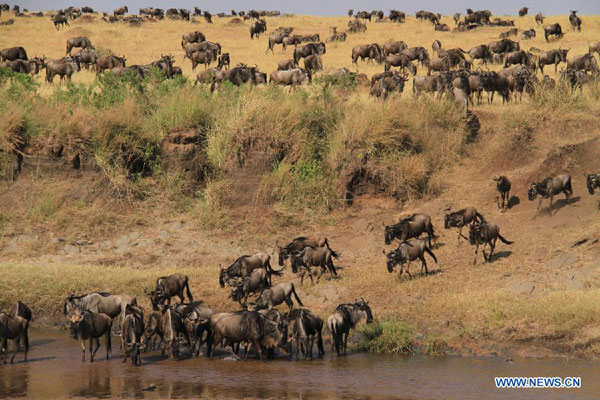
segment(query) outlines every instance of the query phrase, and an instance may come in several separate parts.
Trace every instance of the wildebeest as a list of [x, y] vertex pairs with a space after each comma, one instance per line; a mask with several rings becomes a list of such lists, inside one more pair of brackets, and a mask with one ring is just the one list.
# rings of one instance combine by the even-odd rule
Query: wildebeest
[[34, 75], [38, 73], [40, 69], [44, 64], [43, 62], [39, 63], [34, 61], [35, 59], [28, 61], [18, 59], [13, 61], [4, 61], [0, 62], [0, 67], [8, 68], [15, 72]]
[[209, 11], [205, 10], [203, 14], [204, 17], [206, 22], [212, 24], [212, 15]]
[[500, 34], [499, 37], [500, 38], [507, 38], [511, 36], [515, 36], [518, 34], [518, 30], [517, 28], [513, 28], [509, 30]]
[[445, 57], [437, 57], [430, 60], [429, 61], [428, 66], [428, 70], [427, 75], [430, 76], [432, 71], [436, 72], [443, 71], [449, 71], [451, 67], [451, 62], [449, 57], [447, 56], [443, 56]]
[[[283, 266], [286, 259], [290, 257], [291, 254], [302, 251], [305, 247], [310, 247], [314, 249], [322, 247], [325, 247], [329, 249], [334, 257], [338, 258], [338, 253], [333, 250], [330, 245], [327, 238], [323, 236], [309, 236], [307, 237], [301, 236], [295, 238], [289, 243], [283, 247], [276, 243], [279, 257], [278, 262], [280, 266]], [[295, 272], [295, 267], [293, 264], [291, 269]]]
[[31, 322], [32, 318], [32, 311], [27, 305], [20, 301], [17, 301], [17, 302], [13, 307], [11, 310], [9, 315], [14, 318], [18, 316], [19, 317], [24, 318], [26, 321]]
[[599, 71], [598, 65], [596, 60], [592, 53], [586, 53], [586, 54], [578, 56], [573, 57], [567, 61], [567, 69], [574, 69], [580, 71], [584, 70], [585, 71], [595, 73]]
[[24, 354], [24, 361], [27, 362], [27, 355], [29, 348], [29, 342], [28, 333], [29, 321], [21, 316], [11, 316], [5, 313], [0, 313], [0, 353], [4, 359], [4, 363], [6, 363], [6, 353], [8, 350], [8, 340], [12, 340], [14, 342], [15, 350], [11, 358], [10, 363], [12, 364], [19, 350], [20, 345], [23, 344]]
[[230, 67], [230, 54], [228, 53], [222, 53], [218, 58], [218, 63], [217, 68], [220, 70], [224, 69], [222, 68], [229, 69]]
[[53, 17], [52, 18], [52, 22], [53, 22], [56, 29], [58, 30], [60, 26], [64, 26], [66, 25], [70, 27], [67, 16], [63, 14], [57, 14]]
[[418, 60], [422, 66], [426, 66], [429, 61], [429, 54], [427, 50], [421, 46], [417, 46], [419, 47], [414, 47], [403, 50], [402, 53], [406, 55], [411, 61]]
[[385, 244], [389, 246], [394, 239], [398, 239], [402, 242], [409, 240], [407, 239], [415, 238], [424, 233], [428, 233], [429, 245], [431, 248], [431, 240], [436, 238], [430, 216], [423, 214], [414, 214], [406, 218], [401, 219], [398, 223], [390, 226], [385, 226], [384, 234]]
[[140, 351], [143, 345], [142, 341], [144, 333], [144, 319], [143, 312], [140, 308], [127, 305], [125, 311], [125, 315], [121, 324], [121, 334], [124, 344], [124, 355], [123, 362], [126, 362], [128, 357], [131, 357], [132, 365], [140, 365], [141, 363]]
[[391, 54], [385, 57], [385, 61], [384, 70], [389, 71], [391, 67], [398, 67], [402, 70], [408, 69], [413, 75], [416, 75], [418, 69], [411, 62], [409, 58], [406, 54]]
[[25, 49], [20, 46], [16, 46], [18, 47], [6, 48], [0, 51], [0, 61], [13, 61], [18, 59], [25, 60], [29, 60]]
[[[475, 207], [466, 207], [466, 208], [453, 212], [449, 212], [445, 213], [444, 224], [444, 229], [459, 228], [458, 237], [459, 244], [461, 236], [464, 237], [462, 234], [462, 228], [470, 223], [472, 225], [476, 223], [485, 222], [484, 217], [479, 213]], [[450, 211], [449, 209], [445, 211]]]
[[257, 38], [260, 37], [260, 34], [266, 32], [267, 28], [267, 24], [265, 20], [263, 19], [258, 19], [250, 28], [250, 36], [252, 40], [256, 36]]
[[338, 258], [326, 247], [320, 247], [314, 248], [310, 247], [306, 247], [301, 251], [296, 251], [292, 256], [292, 269], [300, 267], [302, 268], [301, 273], [301, 285], [302, 285], [305, 273], [305, 271], [308, 272], [312, 284], [313, 282], [312, 275], [310, 269], [313, 266], [321, 268], [320, 273], [318, 276], [317, 283], [319, 282], [322, 275], [328, 269], [332, 277], [337, 274], [332, 258]]
[[256, 307], [270, 309], [285, 302], [291, 310], [294, 305], [291, 296], [293, 295], [296, 301], [300, 306], [304, 306], [296, 292], [293, 282], [284, 282], [286, 283], [281, 283], [264, 290], [261, 295], [256, 301]]
[[[514, 243], [509, 241], [500, 235], [499, 228], [497, 225], [485, 222], [481, 222], [470, 226], [469, 238], [470, 244], [476, 246], [475, 253], [475, 257], [473, 261], [474, 266], [476, 264], [479, 245], [483, 245], [482, 252], [486, 262], [490, 261], [494, 251], [497, 239], [499, 239], [504, 243], [509, 245]], [[486, 255], [485, 250], [486, 245], [490, 245], [490, 251], [489, 255]]]
[[600, 41], [599, 41], [589, 44], [588, 48], [589, 53], [592, 54], [595, 52], [599, 54], [600, 54]]
[[559, 23], [555, 23], [544, 27], [544, 34], [546, 42], [549, 42], [549, 37], [554, 34], [555, 38], [561, 39], [564, 35], [560, 24]]
[[214, 60], [212, 56], [212, 52], [210, 51], [197, 51], [192, 53], [189, 57], [192, 64], [192, 70], [194, 70], [198, 64], [204, 64], [206, 70], [208, 67]]
[[508, 67], [509, 65], [518, 64], [524, 65], [530, 67], [532, 66], [530, 58], [527, 52], [523, 50], [515, 51], [506, 53], [504, 68]]
[[71, 55], [71, 51], [73, 48], [94, 49], [94, 47], [89, 39], [89, 38], [83, 36], [81, 37], [72, 37], [68, 39], [67, 38], [66, 50], [66, 54]]
[[352, 304], [340, 304], [332, 314], [327, 318], [327, 326], [333, 338], [332, 343], [332, 351], [334, 348], [339, 357], [341, 351], [346, 354], [349, 331], [362, 321], [369, 323], [373, 322], [373, 318], [371, 309], [366, 300], [362, 299]]
[[257, 293], [261, 295], [265, 288], [269, 287], [269, 274], [267, 270], [263, 268], [259, 268], [254, 270], [233, 288], [231, 292], [231, 297], [233, 301], [238, 301], [243, 306], [247, 301], [250, 294]]
[[50, 60], [46, 62], [46, 82], [52, 83], [55, 76], [59, 74], [61, 83], [66, 76], [67, 81], [71, 81], [71, 77], [75, 72], [79, 71], [79, 65], [74, 59], [70, 57], [60, 59]]
[[313, 54], [304, 58], [304, 65], [305, 69], [309, 72], [310, 75], [313, 75], [315, 72], [323, 70], [323, 65], [320, 56], [317, 54]]
[[594, 195], [594, 191], [596, 188], [600, 188], [600, 174], [585, 174], [586, 180], [586, 184], [588, 191], [590, 195]]
[[539, 13], [535, 15], [535, 20], [537, 24], [542, 25], [544, 21], [544, 18], [542, 13], [540, 11]]
[[529, 8], [527, 7], [521, 7], [523, 8], [519, 9], [519, 17], [523, 17], [527, 15], [528, 13]]
[[[319, 357], [323, 356], [325, 354], [322, 336], [323, 320], [318, 316], [308, 309], [297, 308], [288, 312], [285, 317], [289, 325], [289, 338], [295, 340], [300, 349], [304, 347], [305, 351], [304, 353], [306, 357], [312, 358], [312, 352], [315, 336], [317, 340], [317, 346]], [[305, 342], [303, 347], [301, 342], [303, 339]]]
[[347, 38], [347, 33], [345, 32], [335, 32], [326, 38], [325, 41], [326, 43], [335, 42], [345, 42]]
[[352, 61], [355, 65], [360, 57], [363, 62], [366, 58], [370, 61], [375, 60], [380, 65], [384, 60], [383, 50], [380, 45], [376, 43], [371, 44], [354, 46], [352, 50]]
[[498, 41], [489, 42], [488, 47], [491, 52], [497, 54], [520, 50], [520, 46], [519, 43], [507, 38], [505, 38]]
[[105, 70], [111, 70], [114, 68], [120, 67], [125, 68], [126, 66], [126, 60], [125, 56], [120, 57], [112, 55], [104, 56], [99, 57], [96, 63], [96, 71], [99, 73]]
[[253, 255], [244, 255], [235, 260], [228, 268], [220, 270], [219, 283], [222, 288], [225, 287], [225, 283], [229, 283], [229, 280], [233, 278], [244, 277], [250, 274], [254, 269], [263, 268], [272, 273], [279, 272], [272, 269], [270, 262], [270, 255], [260, 252]]
[[127, 6], [123, 6], [123, 7], [118, 8], [113, 11], [113, 15], [116, 16], [120, 16], [124, 15], [128, 12], [128, 8]]
[[353, 33], [366, 32], [367, 28], [366, 24], [362, 23], [361, 21], [355, 20], [353, 21], [349, 21], [348, 24], [348, 32]]
[[536, 37], [536, 33], [535, 29], [531, 28], [533, 29], [526, 30], [521, 33], [521, 40], [527, 40], [532, 39]]
[[72, 56], [73, 58], [81, 68], [82, 64], [85, 68], [89, 68], [91, 64], [92, 65], [96, 65], [97, 61], [99, 57], [97, 51], [91, 48], [86, 48], [80, 50]]
[[432, 93], [437, 91], [439, 78], [436, 74], [433, 76], [422, 76], [424, 77], [415, 76], [413, 83], [413, 95], [416, 99], [422, 92], [427, 92]]
[[571, 10], [569, 17], [570, 24], [572, 29], [575, 29], [580, 32], [581, 30], [581, 19], [576, 15], [577, 11], [578, 10]]
[[500, 196], [496, 198], [498, 207], [504, 209], [506, 201], [506, 207], [510, 206], [509, 205], [510, 197], [511, 183], [509, 179], [505, 176], [498, 177], [494, 177], [493, 179], [496, 183], [496, 188], [500, 195]]
[[[370, 96], [386, 99], [390, 93], [396, 92], [401, 93], [403, 92], [405, 82], [409, 79], [407, 74], [402, 75], [397, 71], [386, 71], [382, 73], [373, 75], [371, 82]], [[415, 70], [416, 73], [416, 67], [412, 66]], [[394, 54], [389, 57], [395, 56]]]
[[149, 339], [152, 335], [157, 334], [161, 339], [164, 345], [162, 354], [175, 360], [179, 354], [179, 344], [180, 336], [182, 336], [190, 347], [191, 347], [190, 337], [187, 331], [187, 328], [180, 313], [176, 312], [172, 306], [162, 306], [161, 313], [158, 322], [154, 316], [153, 321], [153, 326], [147, 326], [146, 337]]
[[434, 30], [437, 31], [450, 32], [450, 28], [447, 24], [443, 23], [444, 24], [436, 23], [434, 26]]
[[322, 41], [318, 43], [309, 43], [303, 46], [294, 49], [293, 58], [296, 63], [298, 63], [300, 59], [308, 56], [313, 54], [322, 55], [326, 53], [326, 45]]
[[123, 313], [127, 305], [133, 306], [137, 306], [137, 301], [135, 297], [127, 295], [115, 295], [108, 293], [93, 292], [88, 294], [79, 296], [69, 295], [63, 305], [63, 309], [64, 315], [69, 316], [77, 310], [88, 311], [95, 313], [102, 313], [107, 315], [113, 319]]
[[[108, 361], [111, 350], [111, 335], [112, 319], [107, 315], [103, 313], [99, 313], [88, 311], [82, 311], [77, 308], [70, 318], [71, 326], [71, 336], [75, 339], [80, 339], [81, 346], [83, 352], [82, 361], [85, 361], [85, 340], [89, 340], [90, 362], [93, 362], [94, 357], [100, 346], [99, 336], [105, 335], [106, 357]], [[96, 345], [94, 350], [93, 344], [94, 340]]]
[[535, 200], [539, 195], [540, 197], [537, 208], [539, 209], [544, 198], [550, 198], [550, 210], [552, 209], [553, 201], [553, 197], [561, 192], [565, 194], [567, 204], [570, 198], [573, 194], [573, 191], [571, 183], [571, 176], [568, 174], [560, 174], [553, 177], [547, 177], [544, 181], [531, 183], [528, 192], [528, 197], [529, 201]]
[[155, 291], [147, 293], [149, 296], [154, 310], [158, 311], [158, 305], [162, 304], [166, 301], [169, 306], [172, 296], [178, 296], [182, 304], [184, 301], [184, 289], [190, 302], [193, 302], [193, 298], [190, 291], [189, 284], [189, 279], [186, 274], [177, 273], [164, 277], [157, 278]]
[[437, 259], [433, 252], [428, 248], [424, 240], [420, 239], [414, 239], [414, 238], [400, 244], [397, 249], [396, 249], [386, 254], [384, 249], [382, 253], [386, 256], [388, 273], [392, 273], [396, 265], [400, 264], [400, 271], [398, 277], [401, 277], [404, 269], [404, 264], [407, 263], [406, 270], [407, 274], [412, 278], [409, 269], [411, 261], [416, 260], [417, 258], [421, 260], [422, 264], [421, 273], [424, 269], [426, 275], [429, 273], [424, 255], [426, 253], [430, 255], [437, 264]]
[[490, 62], [492, 62], [492, 53], [489, 49], [487, 45], [482, 44], [482, 45], [477, 46], [470, 49], [469, 52], [468, 52], [472, 63], [476, 59], [481, 59], [483, 64], [485, 64], [489, 61]]
[[182, 39], [181, 44], [182, 48], [185, 48], [185, 45], [189, 43], [197, 43], [201, 42], [206, 41], [206, 37], [202, 32], [198, 31], [193, 31], [195, 32], [190, 32], [182, 35]]
[[557, 67], [560, 62], [567, 62], [567, 54], [569, 51], [569, 49], [562, 49], [554, 49], [543, 53], [539, 55], [538, 60], [538, 67], [543, 75], [543, 66], [548, 65], [555, 64], [555, 72], [557, 72]]
[[297, 68], [297, 66], [296, 62], [292, 59], [285, 59], [287, 60], [282, 60], [278, 62], [278, 66], [277, 70], [280, 71], [288, 70]]
[[281, 33], [279, 34], [273, 34], [269, 37], [268, 42], [268, 47], [266, 51], [267, 52], [270, 50], [273, 54], [274, 52], [274, 46], [277, 44], [283, 44], [283, 40], [289, 36], [289, 34], [285, 33]]

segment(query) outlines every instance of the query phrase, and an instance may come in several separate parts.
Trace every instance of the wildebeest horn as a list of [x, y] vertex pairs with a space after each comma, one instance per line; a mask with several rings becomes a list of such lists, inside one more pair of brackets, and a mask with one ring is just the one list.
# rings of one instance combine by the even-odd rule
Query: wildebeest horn
[[382, 253], [385, 255], [388, 255], [385, 253], [385, 249], [382, 249]]

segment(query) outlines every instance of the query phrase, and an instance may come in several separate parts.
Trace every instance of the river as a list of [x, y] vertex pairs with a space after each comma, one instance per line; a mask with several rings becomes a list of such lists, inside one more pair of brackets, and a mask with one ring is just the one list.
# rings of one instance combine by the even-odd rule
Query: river
[[[0, 397], [53, 398], [112, 398], [116, 397], [139, 398], [289, 398], [316, 399], [518, 399], [600, 399], [600, 371], [596, 362], [590, 361], [555, 359], [515, 359], [510, 362], [498, 357], [484, 358], [467, 357], [389, 356], [356, 353], [340, 358], [327, 354], [325, 358], [308, 361], [272, 360], [263, 363], [257, 360], [241, 361], [190, 359], [179, 361], [165, 360], [155, 352], [142, 354], [142, 366], [136, 367], [121, 362], [118, 337], [113, 340], [114, 355], [106, 362], [103, 338], [94, 363], [81, 362], [81, 349], [77, 341], [70, 339], [66, 331], [36, 329], [30, 333], [31, 345], [28, 363], [22, 363], [22, 354], [18, 354], [14, 365], [0, 365]], [[580, 376], [582, 381], [582, 389], [525, 389], [517, 390], [495, 389], [494, 376]], [[152, 391], [143, 391], [151, 385], [157, 388]]]

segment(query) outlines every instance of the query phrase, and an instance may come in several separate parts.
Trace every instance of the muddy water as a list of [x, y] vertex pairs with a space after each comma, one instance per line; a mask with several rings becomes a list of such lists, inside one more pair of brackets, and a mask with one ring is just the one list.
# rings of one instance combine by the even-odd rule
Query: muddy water
[[[586, 361], [516, 359], [511, 363], [498, 358], [485, 359], [450, 357], [401, 357], [354, 354], [338, 359], [328, 354], [323, 360], [305, 361], [276, 360], [263, 363], [257, 360], [239, 361], [192, 359], [180, 361], [166, 361], [156, 353], [144, 353], [142, 367], [132, 367], [121, 362], [118, 339], [113, 341], [113, 350], [117, 353], [106, 362], [103, 344], [94, 363], [81, 363], [81, 350], [77, 342], [69, 338], [67, 332], [34, 330], [31, 334], [32, 345], [29, 363], [22, 363], [21, 353], [17, 357], [17, 364], [0, 366], [0, 397], [53, 398], [77, 397], [92, 398], [134, 397], [139, 398], [174, 398], [191, 397], [214, 398], [295, 398], [310, 399], [359, 398], [382, 399], [499, 399], [512, 398], [535, 399], [600, 399], [600, 364]], [[570, 390], [506, 390], [494, 389], [493, 376], [581, 376], [583, 388]], [[156, 390], [149, 392], [142, 390], [154, 383]]]

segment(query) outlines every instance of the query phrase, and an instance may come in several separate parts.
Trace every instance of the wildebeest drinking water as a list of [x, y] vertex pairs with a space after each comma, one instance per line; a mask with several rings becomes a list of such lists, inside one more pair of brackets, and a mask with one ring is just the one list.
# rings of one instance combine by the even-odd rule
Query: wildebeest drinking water
[[546, 198], [550, 198], [550, 213], [553, 205], [553, 197], [561, 192], [565, 194], [567, 204], [573, 193], [571, 182], [571, 178], [570, 174], [560, 174], [554, 177], [547, 177], [544, 181], [536, 183], [536, 182], [531, 183], [528, 193], [529, 202], [535, 200], [539, 195], [540, 197], [537, 208], [540, 209], [542, 200]]
[[347, 345], [347, 341], [350, 329], [354, 328], [359, 323], [363, 321], [367, 323], [373, 322], [373, 318], [370, 306], [363, 298], [353, 304], [340, 304], [332, 314], [327, 318], [327, 325], [332, 337], [332, 351], [334, 348], [339, 357], [341, 351], [346, 355]]
[[504, 208], [509, 206], [510, 197], [511, 183], [507, 177], [503, 175], [499, 177], [494, 177], [493, 179], [496, 183], [496, 188], [500, 195], [500, 196], [496, 198], [498, 207], [504, 209]]
[[186, 291], [189, 301], [194, 301], [189, 288], [189, 278], [184, 274], [178, 273], [163, 277], [158, 278], [156, 284], [156, 289], [148, 294], [154, 310], [158, 311], [158, 305], [162, 304], [166, 301], [169, 305], [172, 296], [178, 296], [182, 304], [185, 300], [184, 295], [184, 290]]
[[407, 263], [406, 270], [407, 274], [412, 278], [409, 269], [411, 261], [418, 259], [420, 259], [422, 263], [421, 273], [424, 269], [426, 276], [428, 273], [427, 264], [424, 255], [426, 253], [430, 255], [437, 264], [437, 259], [433, 252], [428, 248], [424, 240], [420, 239], [414, 239], [414, 238], [400, 244], [398, 248], [386, 254], [384, 249], [382, 254], [386, 255], [388, 272], [392, 273], [395, 266], [400, 264], [400, 271], [398, 277], [401, 277], [404, 269], [404, 264]]
[[126, 362], [127, 358], [131, 356], [132, 365], [140, 365], [141, 363], [140, 351], [143, 345], [142, 341], [144, 332], [144, 319], [143, 312], [140, 308], [127, 305], [125, 311], [125, 316], [121, 325], [121, 333], [124, 344], [124, 355], [123, 362]]
[[[106, 358], [108, 361], [111, 350], [111, 334], [112, 320], [107, 314], [87, 311], [82, 311], [77, 308], [70, 318], [71, 326], [71, 336], [75, 339], [80, 339], [81, 347], [83, 352], [82, 361], [85, 361], [85, 341], [89, 340], [90, 363], [94, 361], [94, 357], [100, 346], [99, 338], [105, 334]], [[96, 344], [95, 349], [93, 345], [94, 340]]]
[[[486, 262], [490, 262], [498, 238], [504, 243], [509, 245], [514, 243], [509, 241], [500, 235], [499, 228], [497, 225], [485, 222], [483, 222], [470, 226], [469, 240], [471, 244], [476, 246], [475, 253], [475, 257], [472, 264], [476, 264], [479, 245], [483, 245], [482, 252]], [[490, 247], [490, 251], [489, 255], [486, 255], [485, 248], [488, 244]]]
[[15, 350], [10, 360], [11, 365], [14, 361], [14, 359], [19, 350], [20, 344], [23, 343], [24, 353], [24, 361], [27, 361], [27, 355], [29, 347], [28, 331], [29, 321], [22, 317], [18, 316], [13, 317], [5, 313], [0, 313], [0, 353], [4, 359], [4, 363], [6, 363], [6, 353], [8, 350], [8, 340], [12, 340], [14, 342]]
[[[445, 229], [455, 228], [459, 228], [458, 238], [458, 242], [460, 242], [461, 235], [463, 237], [462, 233], [462, 228], [469, 224], [474, 224], [478, 222], [484, 222], [484, 217], [478, 213], [476, 207], [467, 207], [458, 211], [445, 213], [444, 226]], [[446, 211], [450, 211], [448, 208]]]
[[431, 240], [436, 238], [431, 221], [431, 217], [424, 214], [414, 214], [401, 220], [397, 224], [390, 226], [385, 226], [384, 234], [385, 244], [389, 246], [394, 239], [398, 239], [402, 242], [408, 240], [408, 239], [417, 237], [423, 233], [428, 233], [429, 246], [431, 247]]

